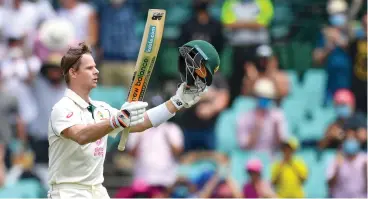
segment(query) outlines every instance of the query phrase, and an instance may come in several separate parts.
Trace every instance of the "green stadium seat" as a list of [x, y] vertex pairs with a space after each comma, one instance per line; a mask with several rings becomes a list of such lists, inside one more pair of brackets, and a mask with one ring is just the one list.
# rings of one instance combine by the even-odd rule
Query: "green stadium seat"
[[242, 186], [249, 178], [246, 173], [245, 168], [246, 162], [252, 158], [256, 158], [260, 159], [263, 164], [263, 171], [262, 176], [269, 181], [270, 177], [271, 156], [268, 153], [249, 151], [236, 150], [231, 153], [230, 159], [231, 157], [231, 174], [235, 181], [242, 187]]
[[230, 110], [224, 110], [220, 115], [217, 121], [215, 129], [216, 137], [216, 149], [221, 152], [228, 153], [239, 147], [238, 146], [236, 134], [236, 116], [234, 112]]
[[286, 37], [289, 33], [293, 20], [294, 17], [292, 12], [290, 3], [287, 1], [275, 1], [274, 6], [274, 15], [272, 23], [270, 28], [270, 32], [272, 36], [272, 38], [276, 40], [279, 39]]
[[91, 94], [92, 95], [90, 95], [92, 99], [97, 100], [103, 101], [107, 103], [113, 107], [114, 108], [120, 109], [120, 108], [126, 100], [126, 97], [128, 92], [126, 88], [120, 87], [111, 87], [103, 86], [99, 86], [96, 88], [92, 89]]
[[228, 45], [227, 44], [224, 48], [224, 49], [220, 55], [220, 59], [221, 61], [220, 65], [220, 69], [219, 69], [224, 76], [229, 77], [231, 76], [232, 72], [232, 47]]

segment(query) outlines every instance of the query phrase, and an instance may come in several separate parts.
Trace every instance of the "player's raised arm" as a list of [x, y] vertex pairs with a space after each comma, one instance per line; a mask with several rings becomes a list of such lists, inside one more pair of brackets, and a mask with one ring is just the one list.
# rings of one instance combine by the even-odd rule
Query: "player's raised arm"
[[53, 130], [56, 135], [65, 137], [74, 141], [82, 145], [95, 141], [101, 138], [115, 129], [120, 129], [122, 130], [127, 127], [136, 125], [144, 121], [144, 115], [146, 108], [148, 104], [145, 102], [133, 102], [131, 103], [126, 103], [122, 106], [122, 110], [119, 111], [108, 120], [104, 121], [94, 124], [80, 124], [78, 114], [73, 112], [73, 110], [68, 110], [68, 108], [62, 108], [54, 109], [51, 114], [51, 125]]
[[131, 128], [131, 132], [140, 132], [152, 127], [156, 127], [173, 117], [175, 113], [183, 108], [189, 108], [198, 102], [203, 94], [207, 91], [207, 86], [211, 86], [212, 82], [213, 74], [218, 70], [220, 63], [219, 55], [213, 45], [203, 40], [194, 40], [185, 44], [179, 48], [179, 70], [183, 81], [177, 90], [175, 95], [168, 101], [158, 106], [147, 111], [144, 122]]

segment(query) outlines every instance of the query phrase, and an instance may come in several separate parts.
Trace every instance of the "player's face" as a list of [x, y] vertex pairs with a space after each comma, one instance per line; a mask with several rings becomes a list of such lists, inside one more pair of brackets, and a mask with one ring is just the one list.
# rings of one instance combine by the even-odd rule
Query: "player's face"
[[84, 54], [81, 58], [81, 64], [78, 71], [76, 71], [76, 79], [78, 82], [78, 84], [87, 89], [91, 89], [97, 87], [98, 77], [99, 72], [96, 67], [96, 64], [93, 58], [90, 54]]

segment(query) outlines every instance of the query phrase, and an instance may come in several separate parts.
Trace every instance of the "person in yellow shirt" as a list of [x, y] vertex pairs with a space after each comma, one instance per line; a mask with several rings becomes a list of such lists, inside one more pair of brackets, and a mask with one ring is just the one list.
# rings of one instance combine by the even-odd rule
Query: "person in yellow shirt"
[[272, 164], [271, 171], [271, 177], [272, 183], [279, 197], [286, 198], [304, 198], [305, 194], [303, 189], [303, 185], [306, 180], [308, 176], [308, 170], [307, 166], [302, 159], [297, 157], [294, 155], [295, 151], [299, 148], [299, 144], [298, 140], [294, 138], [290, 138], [290, 139], [283, 143], [281, 148], [283, 155], [283, 159], [277, 161]]

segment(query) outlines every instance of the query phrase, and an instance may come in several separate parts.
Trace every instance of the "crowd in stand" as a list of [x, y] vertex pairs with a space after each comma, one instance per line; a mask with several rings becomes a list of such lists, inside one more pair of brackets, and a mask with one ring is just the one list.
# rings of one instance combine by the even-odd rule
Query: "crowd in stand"
[[[274, 40], [269, 30], [277, 16], [276, 7], [286, 1], [279, 0], [188, 0], [190, 15], [178, 25], [177, 38], [165, 37], [159, 56], [171, 45], [178, 47], [191, 40], [199, 39], [208, 41], [223, 55], [227, 45], [232, 51], [229, 67], [231, 72], [228, 76], [220, 66], [207, 93], [197, 105], [180, 113], [173, 120], [139, 134], [131, 134], [124, 157], [133, 161], [131, 183], [112, 193], [111, 197], [149, 198], [153, 197], [248, 198], [272, 197], [301, 198], [309, 196], [304, 187], [311, 174], [310, 167], [302, 157], [297, 156], [298, 151], [308, 147], [320, 152], [332, 148], [335, 152], [321, 180], [327, 183], [328, 195], [319, 197], [367, 197], [367, 17], [363, 0], [327, 0], [323, 5], [326, 15], [326, 20], [317, 36], [313, 53], [304, 55], [311, 58], [317, 67], [327, 75], [321, 107], [333, 107], [336, 118], [324, 130], [324, 136], [312, 144], [307, 144], [295, 136], [282, 105], [293, 92], [291, 78], [280, 64], [278, 55], [273, 49]], [[48, 148], [47, 124], [52, 107], [64, 94], [66, 86], [59, 64], [62, 56], [69, 46], [85, 41], [92, 48], [100, 73], [100, 85], [104, 87], [121, 87], [128, 90], [133, 73], [142, 35], [138, 25], [143, 21], [148, 8], [154, 8], [159, 1], [131, 0], [92, 0], [88, 1], [68, 0], [0, 0], [0, 188], [0, 197], [13, 197], [6, 189], [23, 180], [32, 179], [40, 185], [40, 191], [32, 197], [44, 197], [47, 190]], [[242, 167], [247, 178], [246, 182], [240, 183], [234, 179], [230, 152], [218, 152], [217, 126], [222, 113], [234, 109], [236, 100], [243, 97], [255, 99], [255, 106], [248, 110], [239, 110], [234, 125], [237, 142], [235, 148], [241, 151], [266, 154], [270, 164], [266, 165], [260, 158], [249, 158], [236, 167]], [[180, 81], [179, 73], [167, 74], [166, 69], [177, 64], [176, 57], [158, 60], [146, 99], [150, 106], [156, 106], [172, 95]], [[204, 161], [211, 162], [211, 166], [199, 169], [195, 176], [181, 175], [182, 167]], [[213, 4], [220, 5], [215, 18], [210, 8]]]

